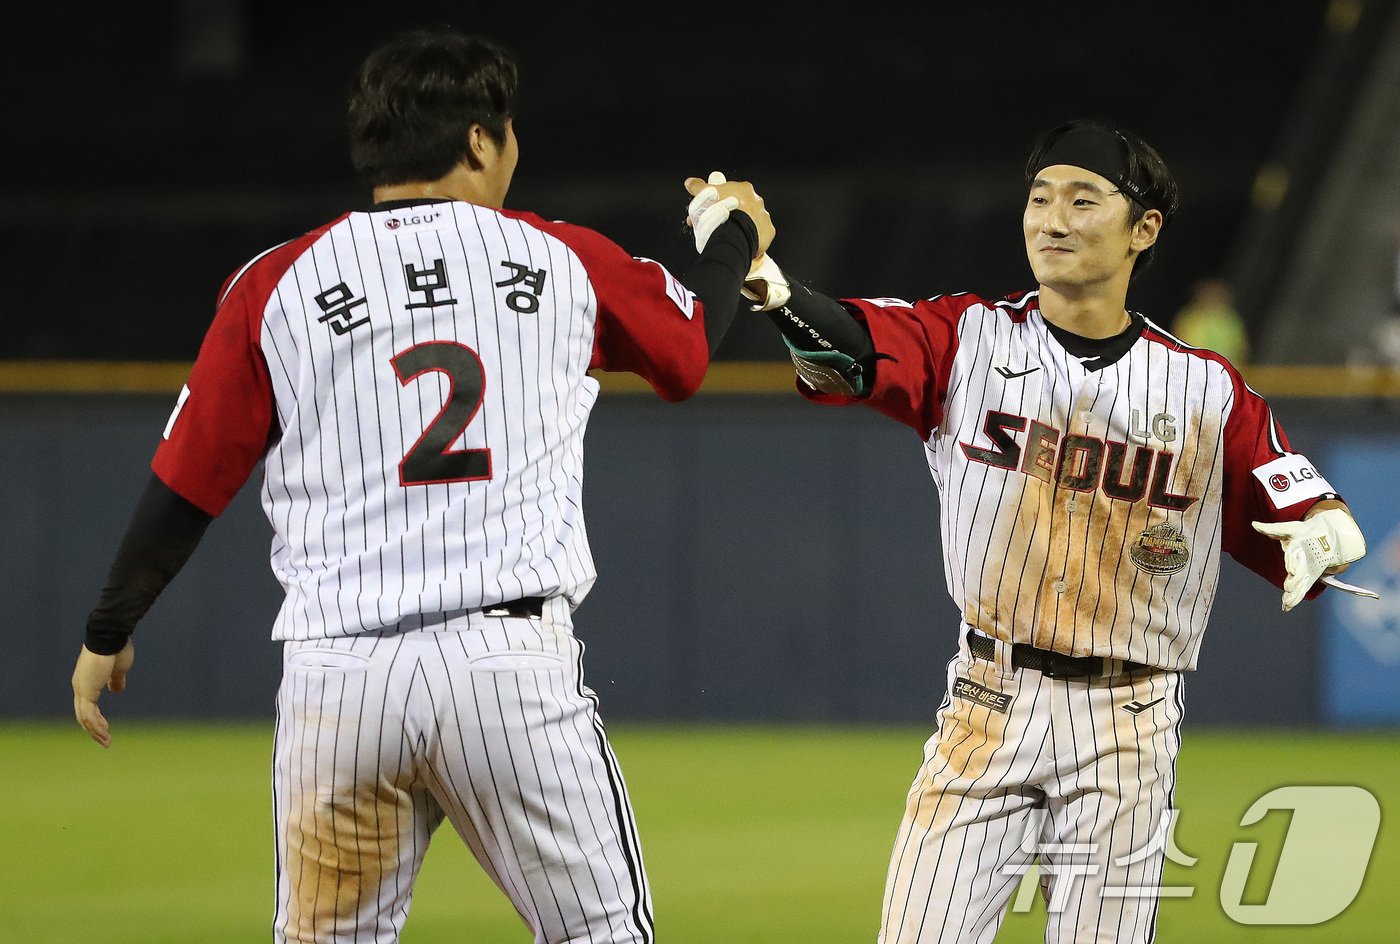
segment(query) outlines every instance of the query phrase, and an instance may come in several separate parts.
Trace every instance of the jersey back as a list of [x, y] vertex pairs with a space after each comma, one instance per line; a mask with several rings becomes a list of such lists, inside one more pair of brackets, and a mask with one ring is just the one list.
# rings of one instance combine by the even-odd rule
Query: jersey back
[[421, 614], [450, 613], [530, 596], [564, 596], [576, 604], [596, 579], [582, 512], [582, 437], [599, 389], [588, 368], [636, 370], [673, 399], [690, 393], [704, 370], [707, 352], [696, 303], [659, 264], [633, 259], [592, 231], [458, 202], [444, 202], [353, 213], [257, 259], [232, 279], [154, 468], [173, 489], [216, 514], [252, 468], [239, 473], [249, 452], [266, 458], [261, 501], [274, 531], [271, 567], [288, 593], [272, 635], [284, 640], [371, 632]]

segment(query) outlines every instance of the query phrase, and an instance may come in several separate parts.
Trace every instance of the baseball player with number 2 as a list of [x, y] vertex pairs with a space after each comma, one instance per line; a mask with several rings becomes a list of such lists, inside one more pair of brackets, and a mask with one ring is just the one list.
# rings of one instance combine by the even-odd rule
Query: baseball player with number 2
[[262, 502], [273, 528], [272, 566], [287, 593], [272, 634], [285, 645], [274, 752], [277, 942], [392, 942], [399, 936], [430, 836], [446, 817], [520, 914], [537, 942], [652, 943], [651, 902], [629, 798], [581, 668], [582, 646], [572, 633], [571, 615], [596, 578], [582, 516], [582, 437], [599, 388], [588, 369], [637, 372], [669, 401], [692, 395], [740, 302], [741, 279], [773, 237], [771, 222], [749, 190], [717, 205], [704, 224], [705, 249], [680, 282], [657, 262], [634, 258], [594, 231], [501, 208], [519, 156], [513, 125], [516, 67], [508, 55], [488, 43], [440, 29], [394, 39], [367, 58], [349, 102], [352, 157], [376, 202], [254, 258], [225, 283], [213, 323], [153, 460], [154, 475], [137, 509], [88, 630], [73, 676], [75, 714], [92, 737], [106, 747], [111, 733], [97, 705], [100, 688], [124, 689], [134, 626], [261, 460], [265, 462]]
[[[946, 694], [906, 806], [888, 870], [880, 941], [886, 944], [991, 942], [1014, 889], [1036, 858], [1049, 907], [1047, 942], [1147, 942], [1153, 938], [1183, 708], [1183, 674], [1193, 669], [1217, 584], [1221, 549], [1282, 588], [1285, 611], [1322, 591], [1320, 581], [1373, 596], [1330, 577], [1365, 554], [1365, 541], [1345, 505], [1307, 459], [1293, 450], [1269, 408], [1221, 355], [1185, 345], [1125, 305], [1130, 278], [1147, 264], [1159, 234], [1177, 207], [1177, 187], [1159, 155], [1135, 135], [1100, 123], [1074, 122], [1043, 135], [1027, 164], [1022, 236], [1039, 289], [998, 300], [958, 293], [912, 302], [891, 298], [832, 300], [791, 279], [765, 254], [750, 273], [744, 292], [783, 332], [803, 395], [821, 404], [867, 404], [918, 432], [938, 491], [947, 586], [962, 615], [958, 652], [948, 667]], [[738, 194], [719, 174], [687, 180], [692, 220]]]

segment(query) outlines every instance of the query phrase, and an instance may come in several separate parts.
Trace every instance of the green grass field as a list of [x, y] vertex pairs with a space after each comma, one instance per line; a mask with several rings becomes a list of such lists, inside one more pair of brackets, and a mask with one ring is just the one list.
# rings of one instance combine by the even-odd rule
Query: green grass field
[[[73, 725], [0, 723], [0, 844], [0, 942], [134, 944], [251, 942], [269, 939], [271, 905], [270, 726], [172, 725], [126, 721], [116, 716], [113, 749], [103, 753]], [[611, 732], [633, 796], [652, 883], [661, 944], [874, 942], [888, 851], [926, 732], [909, 728], [720, 727], [615, 725]], [[1163, 902], [1158, 941], [1203, 944], [1242, 941], [1370, 943], [1397, 940], [1393, 884], [1400, 875], [1400, 837], [1386, 815], [1400, 807], [1400, 734], [1230, 733], [1188, 730], [1180, 766], [1178, 847], [1201, 860], [1192, 868], [1168, 866], [1168, 885], [1194, 884], [1194, 896]], [[1270, 789], [1289, 784], [1355, 784], [1374, 792], [1382, 807], [1382, 828], [1360, 896], [1339, 918], [1311, 927], [1246, 927], [1228, 920], [1217, 901], [1220, 878], [1234, 841], [1260, 843], [1245, 901], [1263, 901], [1284, 835], [1285, 817], [1272, 815], [1255, 827], [1238, 825], [1249, 804]], [[523, 925], [446, 827], [429, 854], [403, 939], [408, 944], [528, 941]], [[1009, 916], [998, 943], [1041, 941], [1044, 917], [1040, 904], [1032, 912]]]

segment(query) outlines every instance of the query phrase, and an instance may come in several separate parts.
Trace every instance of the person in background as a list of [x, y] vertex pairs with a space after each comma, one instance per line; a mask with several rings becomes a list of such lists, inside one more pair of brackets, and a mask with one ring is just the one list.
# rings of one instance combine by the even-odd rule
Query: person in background
[[1182, 340], [1191, 345], [1220, 353], [1236, 366], [1246, 364], [1249, 354], [1249, 341], [1242, 318], [1234, 307], [1231, 289], [1225, 281], [1217, 278], [1210, 278], [1197, 282], [1192, 300], [1176, 315], [1172, 330]]

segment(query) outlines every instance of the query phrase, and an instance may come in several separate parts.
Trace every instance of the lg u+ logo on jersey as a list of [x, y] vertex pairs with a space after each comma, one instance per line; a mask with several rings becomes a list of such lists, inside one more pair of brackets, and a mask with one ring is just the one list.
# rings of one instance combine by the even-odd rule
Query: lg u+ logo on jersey
[[441, 210], [399, 216], [392, 216], [383, 220], [382, 224], [385, 229], [391, 231], [397, 231], [403, 228], [428, 227], [443, 220], [444, 215]]
[[[1061, 431], [1036, 420], [989, 409], [982, 429], [994, 447], [989, 449], [960, 442], [961, 449], [970, 460], [1012, 471], [1019, 471], [1065, 488], [1085, 492], [1102, 491], [1111, 499], [1135, 503], [1146, 497], [1151, 506], [1182, 512], [1198, 501], [1198, 497], [1171, 493], [1170, 489], [1175, 453], [1075, 433], [1061, 437]], [[1171, 415], [1157, 414], [1152, 424], [1158, 438], [1170, 442], [1177, 436]], [[1027, 432], [1024, 448], [1012, 433]]]

